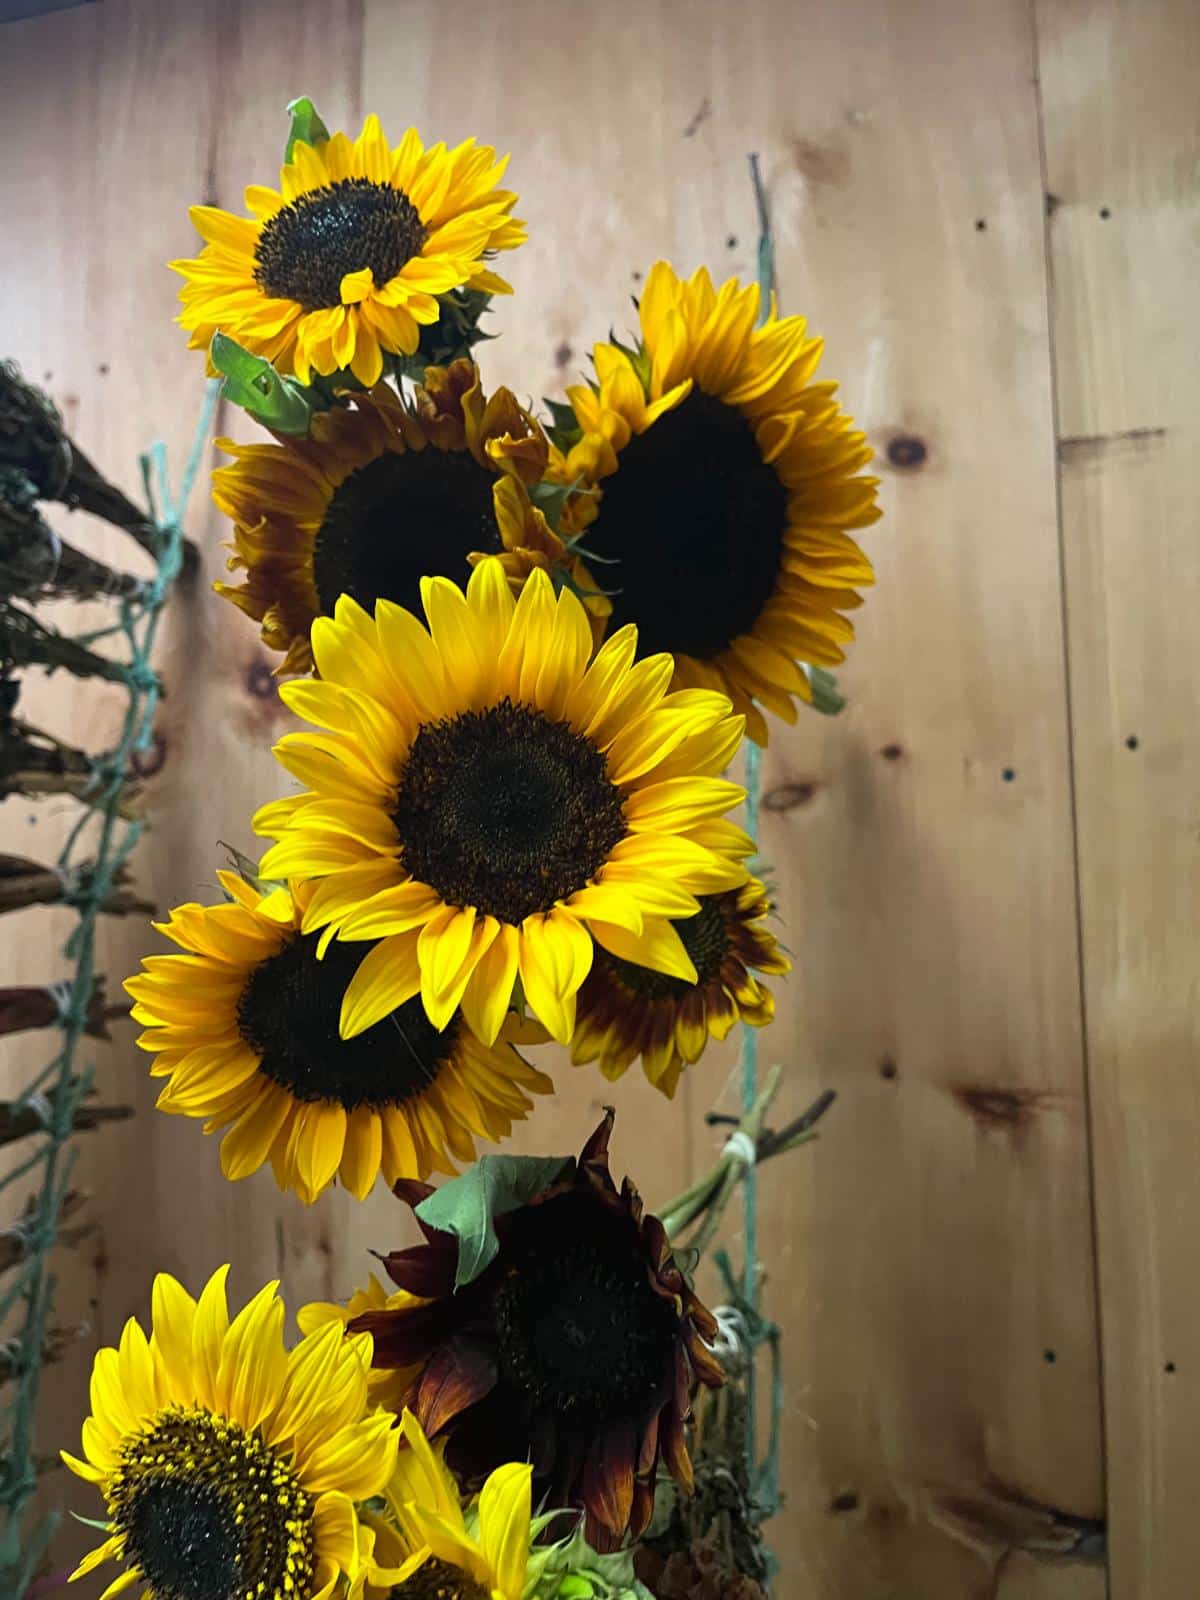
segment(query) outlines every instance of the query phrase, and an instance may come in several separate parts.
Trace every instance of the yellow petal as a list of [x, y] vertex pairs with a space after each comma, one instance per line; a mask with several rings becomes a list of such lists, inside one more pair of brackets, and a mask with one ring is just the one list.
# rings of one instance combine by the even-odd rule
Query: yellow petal
[[470, 975], [460, 1002], [467, 1024], [484, 1045], [491, 1046], [499, 1034], [510, 1004], [518, 966], [519, 938], [518, 929], [511, 925], [498, 923], [493, 941]]
[[421, 989], [421, 978], [417, 938], [411, 935], [398, 935], [383, 940], [368, 951], [352, 978], [343, 998], [339, 1028], [342, 1038], [347, 1039], [362, 1033], [410, 999]]
[[525, 1583], [530, 1541], [532, 1467], [527, 1464], [509, 1463], [493, 1471], [484, 1484], [479, 1501], [480, 1542], [484, 1558], [491, 1571], [491, 1582], [505, 1600], [520, 1600]]
[[592, 933], [598, 943], [618, 958], [649, 969], [667, 974], [692, 984], [698, 981], [695, 967], [671, 921], [661, 918], [647, 917], [641, 935], [632, 935], [622, 928], [594, 921], [590, 925]]
[[593, 956], [592, 941], [583, 927], [568, 910], [557, 908], [547, 914], [538, 913], [524, 919], [520, 931], [519, 970], [525, 995], [530, 1008], [558, 1042], [568, 1044], [574, 1027], [577, 993], [591, 967]]

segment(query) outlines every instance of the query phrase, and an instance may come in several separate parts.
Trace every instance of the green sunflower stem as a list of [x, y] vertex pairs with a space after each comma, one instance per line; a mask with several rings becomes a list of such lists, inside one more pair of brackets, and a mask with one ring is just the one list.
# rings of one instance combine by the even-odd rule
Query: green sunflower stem
[[[688, 1248], [702, 1254], [711, 1242], [721, 1224], [727, 1206], [742, 1177], [752, 1163], [748, 1163], [743, 1153], [728, 1147], [735, 1142], [733, 1135], [718, 1161], [707, 1173], [659, 1212], [661, 1222], [672, 1240], [699, 1220], [700, 1226], [696, 1234], [686, 1241]], [[782, 1082], [783, 1066], [777, 1063], [769, 1072], [764, 1085], [748, 1111], [738, 1122], [736, 1132], [745, 1135], [753, 1150], [757, 1151], [767, 1115]]]

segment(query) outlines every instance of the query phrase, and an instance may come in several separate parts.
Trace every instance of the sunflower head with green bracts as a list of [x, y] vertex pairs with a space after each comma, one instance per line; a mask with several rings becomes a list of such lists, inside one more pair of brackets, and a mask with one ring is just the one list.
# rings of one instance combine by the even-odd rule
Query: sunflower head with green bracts
[[146, 957], [140, 974], [126, 981], [134, 1019], [146, 1027], [138, 1042], [153, 1055], [152, 1074], [167, 1079], [158, 1101], [159, 1109], [205, 1121], [205, 1133], [226, 1127], [220, 1148], [224, 1176], [240, 1180], [269, 1162], [279, 1185], [311, 1204], [336, 1178], [359, 1199], [365, 1199], [381, 1173], [387, 1183], [451, 1171], [474, 1160], [476, 1139], [503, 1139], [533, 1106], [529, 1095], [550, 1092], [550, 1080], [523, 1060], [505, 1037], [484, 1046], [456, 1010], [441, 1029], [431, 1025], [418, 998], [402, 1001], [353, 1039], [342, 1039], [337, 1028], [344, 994], [371, 945], [338, 943], [321, 956], [319, 936], [301, 928], [312, 887], [260, 889], [228, 870], [217, 875], [230, 900], [220, 905], [180, 905], [160, 929], [183, 953]]
[[419, 994], [431, 1026], [443, 1029], [458, 1008], [484, 1046], [495, 1041], [517, 997], [554, 1038], [567, 1043], [574, 1029], [577, 994], [593, 962], [593, 940], [622, 958], [696, 982], [696, 970], [670, 918], [697, 914], [700, 896], [741, 886], [750, 841], [725, 815], [744, 797], [742, 788], [720, 777], [741, 740], [742, 726], [723, 695], [707, 690], [668, 691], [673, 662], [663, 654], [638, 660], [636, 630], [622, 627], [597, 652], [583, 604], [534, 570], [517, 600], [498, 560], [476, 566], [464, 592], [444, 578], [421, 583], [427, 622], [382, 599], [371, 616], [347, 596], [311, 632], [319, 681], [291, 681], [280, 690], [283, 701], [320, 731], [289, 734], [275, 747], [277, 759], [309, 788], [260, 809], [254, 827], [277, 842], [262, 857], [263, 874], [315, 882], [301, 922], [304, 933], [333, 929], [339, 942], [378, 941], [357, 964], [342, 1007], [342, 1036], [352, 1038]]
[[739, 1021], [748, 1026], [763, 1027], [775, 1018], [774, 997], [756, 974], [781, 975], [790, 971], [790, 962], [765, 924], [771, 908], [764, 885], [754, 877], [739, 888], [700, 898], [700, 913], [674, 924], [697, 970], [695, 984], [623, 960], [600, 948], [579, 995], [576, 1029], [571, 1042], [572, 1059], [577, 1065], [597, 1061], [605, 1078], [616, 1080], [640, 1057], [645, 1077], [667, 1096], [673, 1098], [684, 1069], [698, 1060], [711, 1039], [724, 1040]]
[[208, 206], [192, 206], [191, 219], [206, 243], [199, 257], [171, 263], [183, 278], [181, 324], [191, 335], [190, 346], [207, 350], [217, 330], [302, 383], [346, 369], [368, 389], [380, 381], [387, 356], [413, 354], [423, 329], [440, 321], [440, 298], [461, 290], [508, 293], [511, 287], [486, 264], [492, 255], [525, 242], [524, 226], [511, 215], [517, 195], [498, 186], [508, 162], [471, 138], [448, 150], [443, 142], [427, 147], [412, 127], [393, 148], [375, 115], [370, 115], [355, 141], [340, 131], [329, 137], [321, 124], [293, 143], [276, 189], [254, 184], [245, 190], [246, 217]]
[[574, 414], [550, 471], [560, 482], [591, 481], [602, 491], [582, 547], [607, 577], [613, 626], [636, 625], [643, 651], [669, 651], [675, 662], [675, 687], [719, 689], [730, 697], [756, 743], [767, 743], [766, 710], [794, 723], [797, 700], [812, 700], [806, 665], [825, 668], [840, 663], [854, 631], [844, 614], [862, 604], [857, 590], [873, 581], [872, 566], [851, 535], [877, 521], [876, 478], [861, 475], [873, 452], [837, 403], [834, 384], [814, 380], [822, 342], [808, 335], [804, 318], [769, 315], [759, 326], [760, 290], [731, 279], [717, 289], [705, 267], [684, 281], [662, 260], [650, 270], [639, 305], [640, 339], [632, 349], [614, 341], [594, 347], [595, 382], [568, 390]]
[[472, 563], [501, 552], [519, 573], [562, 560], [563, 547], [529, 497], [546, 467], [549, 445], [539, 425], [507, 388], [486, 396], [475, 363], [461, 358], [446, 368], [429, 368], [409, 399], [384, 383], [313, 415], [308, 436], [251, 444], [217, 441], [235, 460], [213, 472], [213, 501], [234, 523], [229, 570], [245, 572], [240, 584], [217, 582], [216, 591], [260, 624], [264, 644], [283, 653], [280, 674], [312, 669], [311, 629], [318, 616], [333, 616], [338, 598], [347, 593], [371, 614], [378, 599], [419, 610], [422, 578], [440, 576], [465, 583]]
[[[502, 1460], [516, 1453], [532, 1461], [535, 1488], [547, 1504], [582, 1509], [587, 1542], [605, 1554], [640, 1536], [649, 1525], [660, 1463], [686, 1491], [693, 1482], [686, 1437], [694, 1387], [721, 1385], [724, 1375], [709, 1346], [718, 1324], [685, 1281], [659, 1219], [648, 1215], [628, 1178], [618, 1190], [608, 1168], [611, 1110], [577, 1159], [534, 1199], [493, 1219], [499, 1250], [480, 1274], [463, 1285], [455, 1237], [431, 1226], [418, 1214], [427, 1242], [386, 1256], [383, 1263], [396, 1283], [426, 1303], [362, 1313], [349, 1327], [374, 1334], [377, 1367], [420, 1367], [405, 1401], [430, 1437], [443, 1440], [448, 1464], [466, 1486], [478, 1486]], [[416, 1207], [432, 1193], [426, 1185], [402, 1185], [398, 1196]]]
[[394, 1472], [399, 1441], [390, 1414], [370, 1405], [367, 1389], [370, 1339], [345, 1338], [337, 1325], [319, 1329], [288, 1352], [283, 1341], [284, 1306], [270, 1283], [230, 1321], [222, 1267], [194, 1300], [175, 1279], [161, 1273], [154, 1282], [151, 1337], [131, 1318], [117, 1347], [98, 1351], [91, 1380], [92, 1411], [83, 1425], [83, 1456], [62, 1455], [70, 1470], [97, 1487], [105, 1502], [107, 1536], [71, 1574], [77, 1580], [110, 1560], [123, 1570], [104, 1592], [107, 1600], [140, 1583], [149, 1600], [329, 1600], [342, 1581], [357, 1578], [363, 1535], [357, 1505], [383, 1493]]

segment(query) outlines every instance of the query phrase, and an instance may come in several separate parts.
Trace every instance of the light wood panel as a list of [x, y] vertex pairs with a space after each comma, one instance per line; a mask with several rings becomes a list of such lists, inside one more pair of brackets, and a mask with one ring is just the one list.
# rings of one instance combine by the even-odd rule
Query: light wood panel
[[[686, 0], [438, 5], [431, 0], [208, 0], [150, 5], [111, 0], [0, 32], [0, 94], [29, 157], [4, 169], [0, 328], [33, 377], [45, 372], [83, 439], [130, 484], [153, 417], [180, 461], [200, 388], [199, 364], [172, 325], [174, 284], [159, 262], [192, 249], [186, 202], [230, 204], [276, 160], [286, 99], [310, 92], [329, 120], [355, 125], [367, 108], [451, 140], [473, 131], [509, 150], [532, 242], [510, 262], [517, 295], [498, 309], [486, 370], [526, 394], [555, 393], [581, 369], [591, 341], [633, 320], [628, 298], [655, 255], [751, 274], [754, 220], [744, 155], [760, 149], [778, 223], [781, 299], [828, 336], [827, 366], [884, 457], [886, 520], [868, 535], [880, 571], [845, 681], [854, 702], [844, 719], [779, 731], [765, 762], [765, 841], [798, 969], [762, 1053], [792, 1068], [781, 1116], [830, 1085], [841, 1094], [818, 1146], [763, 1172], [763, 1246], [787, 1353], [786, 1509], [771, 1532], [792, 1592], [833, 1600], [902, 1600], [913, 1595], [1100, 1600], [1103, 1571], [1058, 1555], [1103, 1508], [1095, 1289], [1093, 1281], [1034, 30], [1026, 0], [850, 0], [839, 8]], [[306, 1213], [262, 1175], [234, 1189], [218, 1180], [213, 1142], [158, 1116], [127, 1028], [101, 1069], [112, 1096], [136, 1100], [143, 1114], [84, 1143], [83, 1178], [96, 1193], [105, 1237], [70, 1283], [67, 1314], [91, 1308], [100, 1339], [145, 1305], [150, 1272], [163, 1265], [193, 1280], [230, 1257], [239, 1293], [279, 1271], [292, 1300], [348, 1291], [398, 1227], [386, 1195], [359, 1209], [338, 1193]], [[208, 595], [205, 581], [177, 601], [165, 651], [167, 759], [139, 872], [163, 905], [206, 893], [219, 837], [247, 848], [249, 810], [281, 785], [265, 746], [283, 727], [251, 628]], [[652, 1199], [671, 1191], [709, 1155], [702, 1111], [729, 1096], [729, 1056], [706, 1060], [669, 1116], [637, 1079], [610, 1089], [574, 1072], [517, 1143], [523, 1149], [577, 1146], [604, 1098], [619, 1104], [617, 1155]], [[1054, 6], [1041, 19], [1044, 71], [1063, 80], [1047, 103], [1047, 144], [1073, 163], [1120, 114], [1073, 76], [1075, 12]], [[1074, 318], [1088, 396], [1129, 380], [1135, 345], [1096, 336], [1097, 318], [1116, 319], [1145, 255], [1127, 255], [1119, 281], [1092, 270], [1057, 319]], [[83, 1402], [84, 1351], [49, 1386], [44, 1444], [74, 1433]], [[1097, 577], [1089, 554], [1069, 610], [1097, 607], [1106, 651], [1114, 596], [1142, 594], [1128, 569]], [[1127, 1171], [1114, 1272], [1154, 1272], [1129, 1260], [1155, 1210]], [[41, 977], [64, 925], [50, 916], [23, 922], [15, 979]], [[54, 684], [46, 720], [96, 740], [93, 690]], [[106, 964], [119, 977], [147, 947], [142, 929], [107, 929]], [[1181, 665], [1190, 619], [1144, 579]], [[1179, 805], [1169, 757], [1146, 749], [1158, 813]], [[224, 531], [198, 500], [192, 526], [213, 577]], [[61, 822], [7, 808], [4, 830], [43, 837]], [[925, 447], [918, 466], [890, 467], [885, 453], [898, 434]], [[1072, 662], [1078, 683], [1109, 681], [1106, 655]], [[1152, 708], [1181, 740], [1183, 723], [1165, 692]], [[1111, 1168], [1130, 1160], [1100, 1113]], [[1155, 112], [1156, 139], [1169, 138], [1180, 110]], [[1125, 151], [1130, 196], [1148, 164]], [[1137, 620], [1121, 612], [1122, 673]], [[1172, 300], [1149, 323], [1183, 323]], [[1170, 422], [1143, 410], [1120, 428]]]
[[1048, 188], [1054, 197], [1050, 225], [1070, 663], [1107, 1409], [1112, 1595], [1139, 1600], [1191, 1593], [1200, 1559], [1196, 1513], [1196, 1387], [1200, 1377], [1200, 1302], [1196, 1274], [1196, 1153], [1200, 1143], [1200, 1003], [1195, 956], [1196, 905], [1200, 889], [1200, 764], [1195, 737], [1200, 710], [1200, 559], [1195, 530], [1200, 401], [1195, 299], [1200, 269], [1200, 13], [1187, 3], [1038, 2]]

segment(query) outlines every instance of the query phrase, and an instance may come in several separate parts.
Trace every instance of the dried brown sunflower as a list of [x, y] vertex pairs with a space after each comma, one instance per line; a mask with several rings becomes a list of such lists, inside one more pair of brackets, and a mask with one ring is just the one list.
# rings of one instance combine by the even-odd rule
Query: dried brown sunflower
[[[645, 1531], [651, 1517], [659, 1460], [688, 1492], [694, 1477], [685, 1435], [696, 1385], [719, 1386], [724, 1374], [706, 1343], [716, 1333], [716, 1321], [688, 1287], [659, 1219], [648, 1215], [628, 1178], [618, 1190], [608, 1169], [611, 1110], [567, 1172], [527, 1204], [494, 1219], [500, 1250], [477, 1279], [456, 1291], [456, 1239], [422, 1224], [426, 1242], [383, 1258], [392, 1280], [427, 1303], [364, 1313], [350, 1324], [351, 1332], [372, 1331], [376, 1367], [422, 1366], [405, 1399], [429, 1436], [444, 1439], [447, 1461], [468, 1487], [477, 1486], [500, 1462], [529, 1455], [536, 1493], [550, 1504], [584, 1508], [586, 1538], [598, 1552], [611, 1551]], [[405, 1183], [395, 1192], [414, 1207], [432, 1191], [426, 1184]]]

